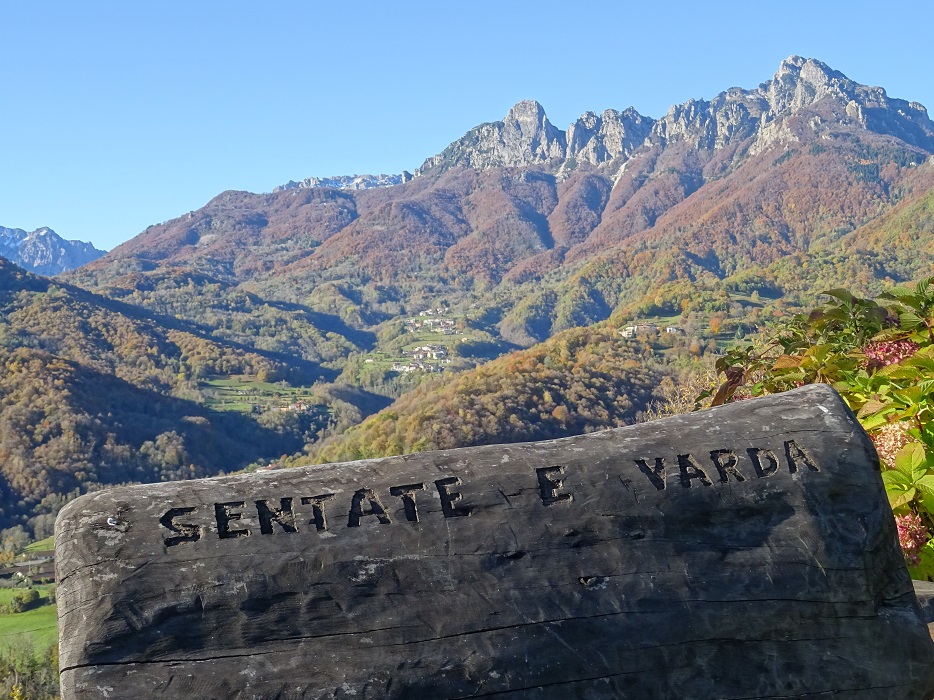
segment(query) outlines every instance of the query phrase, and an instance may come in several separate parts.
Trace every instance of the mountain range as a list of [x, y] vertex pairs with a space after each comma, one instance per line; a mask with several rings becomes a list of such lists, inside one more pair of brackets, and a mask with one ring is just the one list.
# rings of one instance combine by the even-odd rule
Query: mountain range
[[11, 229], [0, 226], [0, 256], [5, 258], [30, 271], [49, 276], [75, 269], [104, 255], [106, 251], [98, 250], [90, 243], [74, 240], [65, 240], [49, 228], [45, 227], [29, 232], [19, 229]]
[[[479, 125], [415, 169], [413, 176], [352, 176], [291, 182], [271, 193], [223, 192], [196, 211], [151, 227], [104, 256], [62, 276], [52, 285], [22, 271], [11, 272], [2, 345], [4, 352], [41, 356], [38, 375], [51, 363], [113, 376], [174, 403], [156, 432], [136, 438], [113, 427], [113, 444], [153, 455], [148, 462], [126, 456], [92, 484], [146, 479], [210, 473], [271, 459], [295, 463], [568, 434], [627, 422], [651, 404], [664, 377], [680, 376], [775, 317], [812, 305], [821, 290], [841, 286], [866, 294], [931, 273], [934, 194], [934, 126], [921, 104], [889, 97], [882, 88], [862, 86], [817, 60], [790, 57], [767, 82], [753, 89], [731, 88], [709, 100], [689, 100], [656, 120], [629, 109], [585, 113], [565, 131], [553, 126], [537, 101], [519, 101], [502, 120]], [[218, 383], [236, 377], [269, 394], [304, 385], [318, 406], [300, 421], [281, 412], [245, 410], [238, 419], [221, 417], [209, 400]], [[23, 478], [5, 475], [10, 496], [33, 499], [0, 525], [34, 517], [44, 499], [88, 486], [89, 480], [41, 486], [43, 433], [35, 444], [17, 446]], [[190, 425], [227, 425], [259, 429], [256, 447], [225, 465], [199, 451]], [[72, 390], [76, 415], [138, 425], [127, 404]], [[17, 426], [46, 425], [41, 418], [10, 411], [17, 402], [8, 398], [0, 411], [0, 455], [14, 433], [2, 430], [5, 415]], [[38, 315], [50, 303], [61, 314], [31, 330], [23, 307]], [[57, 474], [78, 449], [56, 453]], [[100, 428], [86, 444], [107, 445], [107, 430]]]
[[[680, 282], [727, 288], [749, 270], [782, 276], [781, 260], [839, 246], [838, 240], [929, 186], [934, 127], [921, 104], [889, 98], [883, 89], [861, 86], [816, 60], [791, 57], [782, 63], [773, 78], [752, 91], [732, 87], [709, 101], [691, 100], [655, 121], [631, 110], [586, 113], [565, 132], [552, 126], [537, 102], [519, 102], [502, 121], [479, 126], [424, 163], [413, 180], [393, 186], [359, 190], [311, 187], [264, 194], [225, 191], [200, 210], [151, 228], [75, 274], [74, 282], [118, 297], [136, 286], [137, 279], [193, 271], [227, 285], [322, 312], [337, 313], [362, 330], [440, 298], [478, 310], [492, 334], [511, 344], [528, 345], [567, 328], [649, 308], [659, 298], [658, 310], [678, 311]], [[921, 261], [910, 259], [880, 276], [866, 267], [871, 278], [906, 278]]]

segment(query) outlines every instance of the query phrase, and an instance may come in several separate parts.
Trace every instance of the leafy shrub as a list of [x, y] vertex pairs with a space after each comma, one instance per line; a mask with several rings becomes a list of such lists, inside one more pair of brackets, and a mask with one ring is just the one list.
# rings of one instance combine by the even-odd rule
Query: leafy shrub
[[830, 300], [808, 313], [798, 314], [771, 329], [755, 343], [731, 348], [716, 364], [724, 379], [717, 389], [705, 393], [715, 405], [819, 382], [834, 385], [875, 443], [883, 465], [883, 480], [897, 523], [900, 543], [913, 578], [934, 580], [934, 374], [934, 278], [928, 278], [911, 287], [895, 287], [874, 300], [859, 298], [840, 288], [823, 293]]
[[18, 591], [14, 594], [9, 605], [11, 612], [16, 613], [23, 612], [30, 609], [38, 604], [40, 600], [40, 594], [36, 589], [30, 588]]
[[38, 649], [24, 639], [0, 646], [0, 698], [9, 698], [13, 700], [58, 700], [59, 678], [58, 669], [59, 665], [57, 645], [42, 649]]

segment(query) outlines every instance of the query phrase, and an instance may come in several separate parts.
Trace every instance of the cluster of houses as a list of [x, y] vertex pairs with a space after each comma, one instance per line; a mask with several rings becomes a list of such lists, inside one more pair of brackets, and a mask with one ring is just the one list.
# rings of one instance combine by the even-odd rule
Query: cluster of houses
[[409, 351], [405, 351], [403, 354], [411, 356], [415, 360], [443, 360], [447, 358], [448, 352], [445, 347], [436, 345], [426, 345], [417, 347]]
[[679, 326], [665, 326], [663, 329], [652, 323], [638, 323], [640, 324], [626, 326], [619, 331], [620, 335], [625, 338], [633, 338], [642, 335], [655, 335], [661, 332], [685, 336], [685, 330]]
[[440, 333], [444, 335], [453, 335], [462, 334], [462, 331], [456, 330], [454, 319], [448, 318], [449, 308], [445, 307], [439, 307], [420, 311], [417, 318], [409, 318], [404, 321], [406, 332], [414, 332], [424, 329]]
[[14, 584], [23, 582], [27, 580], [34, 584], [40, 584], [55, 581], [55, 570], [54, 551], [41, 551], [32, 553], [28, 561], [17, 561], [0, 567], [0, 581], [8, 581]]
[[404, 372], [414, 372], [418, 371], [431, 372], [442, 372], [443, 366], [451, 363], [447, 348], [437, 345], [425, 345], [403, 352], [406, 356], [411, 357], [411, 361], [394, 363], [391, 368], [393, 371]]
[[436, 308], [424, 310], [419, 312], [419, 317], [441, 316], [445, 316], [449, 312], [449, 308], [440, 306]]
[[284, 406], [279, 406], [277, 410], [284, 412], [292, 412], [303, 413], [307, 412], [312, 408], [312, 404], [310, 404], [304, 400], [299, 400]]
[[428, 363], [420, 361], [414, 361], [405, 363], [399, 362], [393, 363], [390, 370], [403, 373], [418, 372], [441, 372], [443, 369], [440, 364]]

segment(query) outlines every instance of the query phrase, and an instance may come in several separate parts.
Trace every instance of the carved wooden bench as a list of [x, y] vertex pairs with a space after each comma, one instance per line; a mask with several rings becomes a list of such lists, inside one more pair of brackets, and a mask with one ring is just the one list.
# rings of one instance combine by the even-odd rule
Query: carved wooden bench
[[646, 424], [548, 442], [489, 446], [367, 461], [109, 490], [76, 499], [58, 517], [56, 541], [63, 700], [110, 698], [294, 699], [327, 698], [799, 698], [920, 699], [931, 696], [934, 648], [906, 571], [871, 444], [837, 395], [828, 387], [815, 387]]

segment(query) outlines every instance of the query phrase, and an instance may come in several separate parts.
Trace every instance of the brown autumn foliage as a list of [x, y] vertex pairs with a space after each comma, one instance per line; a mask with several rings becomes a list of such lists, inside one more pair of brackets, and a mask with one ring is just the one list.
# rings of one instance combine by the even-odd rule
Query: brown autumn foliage
[[246, 415], [215, 413], [204, 406], [194, 378], [225, 373], [282, 373], [287, 367], [267, 357], [222, 344], [182, 328], [165, 328], [139, 310], [30, 274], [0, 258], [0, 470], [0, 530], [22, 523], [40, 538], [49, 534], [57, 509], [72, 495], [110, 484], [198, 477], [240, 468], [260, 458], [297, 450], [304, 444], [300, 436], [265, 427]]

